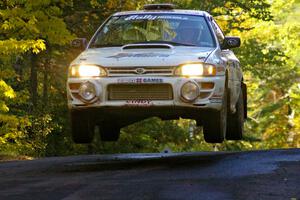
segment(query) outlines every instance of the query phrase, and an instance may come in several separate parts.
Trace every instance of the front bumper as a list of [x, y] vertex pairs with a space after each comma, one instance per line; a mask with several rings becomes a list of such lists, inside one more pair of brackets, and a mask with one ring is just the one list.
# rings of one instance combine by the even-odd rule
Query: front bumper
[[[222, 105], [222, 99], [224, 91], [225, 80], [225, 76], [203, 77], [194, 78], [172, 77], [157, 77], [159, 76], [152, 77], [146, 76], [148, 77], [114, 77], [92, 78], [69, 78], [67, 83], [68, 99], [68, 103], [69, 109], [74, 110], [96, 109], [105, 108], [105, 110], [114, 110], [120, 108], [136, 107], [155, 108], [178, 108], [183, 109], [187, 108], [197, 110], [207, 109], [220, 110]], [[109, 96], [107, 89], [109, 85], [114, 84], [151, 84], [169, 84], [172, 86], [173, 94], [173, 100], [138, 100], [140, 99], [132, 100], [109, 100], [108, 96]], [[206, 96], [200, 96], [195, 101], [189, 102], [184, 101], [181, 94], [181, 86], [190, 81], [197, 83], [200, 87], [200, 94], [206, 94]], [[78, 88], [74, 87], [74, 85], [79, 85], [87, 81], [95, 85], [97, 98], [91, 102], [85, 102], [78, 96]], [[213, 83], [213, 88], [203, 88], [201, 83]], [[159, 109], [155, 112], [159, 113]]]

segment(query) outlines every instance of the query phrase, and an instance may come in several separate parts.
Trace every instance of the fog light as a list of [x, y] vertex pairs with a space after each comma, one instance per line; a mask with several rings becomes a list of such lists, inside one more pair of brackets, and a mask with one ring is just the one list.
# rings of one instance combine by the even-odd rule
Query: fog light
[[82, 83], [79, 89], [79, 94], [85, 102], [86, 101], [92, 101], [96, 96], [96, 90], [94, 84], [90, 82], [84, 82], [86, 83]]
[[181, 95], [185, 101], [193, 101], [199, 96], [200, 92], [199, 87], [196, 83], [192, 82], [188, 82], [184, 84], [181, 89]]

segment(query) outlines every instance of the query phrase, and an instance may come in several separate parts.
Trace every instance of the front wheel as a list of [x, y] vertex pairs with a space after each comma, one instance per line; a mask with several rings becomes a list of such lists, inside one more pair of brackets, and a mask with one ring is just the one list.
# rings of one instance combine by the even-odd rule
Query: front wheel
[[71, 112], [71, 121], [72, 137], [74, 142], [78, 144], [88, 144], [92, 142], [94, 135], [94, 130], [95, 126], [87, 113], [75, 112]]
[[204, 135], [204, 138], [207, 143], [221, 143], [223, 142], [226, 135], [227, 119], [227, 91], [225, 91], [223, 97], [222, 103], [222, 107], [220, 111], [216, 111], [209, 113], [208, 119], [204, 121], [203, 131]]
[[244, 126], [244, 120], [245, 116], [244, 107], [245, 109], [244, 104], [243, 90], [241, 89], [238, 101], [236, 105], [236, 112], [233, 114], [229, 112], [228, 113], [228, 122], [226, 139], [231, 140], [240, 140], [243, 138]]

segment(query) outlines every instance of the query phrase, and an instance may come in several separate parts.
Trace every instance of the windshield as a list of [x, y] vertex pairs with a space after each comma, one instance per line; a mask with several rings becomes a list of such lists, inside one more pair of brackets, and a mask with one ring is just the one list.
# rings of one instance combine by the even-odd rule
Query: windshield
[[115, 46], [122, 46], [127, 44], [142, 43], [169, 43], [173, 45], [192, 46], [211, 47], [215, 47], [215, 43], [204, 17], [200, 16], [179, 15], [173, 14], [140, 14], [136, 15], [116, 16], [111, 18], [97, 34], [94, 38], [90, 46], [91, 48], [95, 48]]

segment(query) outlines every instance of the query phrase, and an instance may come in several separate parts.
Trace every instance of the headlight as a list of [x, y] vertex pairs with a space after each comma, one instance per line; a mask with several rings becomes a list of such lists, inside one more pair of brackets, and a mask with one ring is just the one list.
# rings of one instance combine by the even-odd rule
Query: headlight
[[174, 74], [177, 76], [187, 76], [191, 77], [196, 76], [215, 76], [216, 74], [216, 68], [214, 65], [203, 63], [194, 63], [190, 64], [187, 64], [183, 65], [176, 69]]
[[107, 74], [105, 70], [101, 67], [94, 65], [80, 65], [78, 66], [71, 66], [69, 72], [70, 76], [73, 77], [97, 77], [106, 76]]
[[192, 82], [188, 82], [184, 84], [181, 89], [181, 95], [185, 101], [189, 101], [187, 102], [193, 101], [199, 96], [200, 92], [199, 87], [196, 83]]
[[79, 94], [82, 98], [83, 100], [88, 102], [93, 100], [96, 96], [96, 91], [95, 87], [92, 83], [88, 82], [83, 82], [85, 83], [82, 83], [79, 89]]

